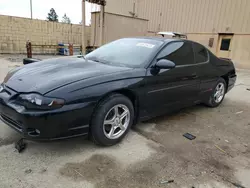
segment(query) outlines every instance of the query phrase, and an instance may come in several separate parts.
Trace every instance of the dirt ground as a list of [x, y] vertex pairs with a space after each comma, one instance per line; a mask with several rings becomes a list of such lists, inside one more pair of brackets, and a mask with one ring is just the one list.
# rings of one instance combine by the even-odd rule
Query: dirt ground
[[[77, 188], [129, 188], [133, 187], [144, 188], [160, 187], [179, 188], [216, 188], [237, 187], [232, 182], [250, 188], [250, 182], [250, 91], [246, 90], [250, 87], [250, 71], [239, 70], [236, 87], [228, 93], [222, 105], [214, 109], [200, 105], [185, 109], [179, 112], [155, 118], [149, 121], [141, 123], [135, 127], [121, 143], [115, 146], [107, 148], [99, 147], [82, 138], [52, 142], [33, 142], [29, 141], [26, 150], [20, 154], [14, 149], [14, 143], [21, 136], [0, 121], [0, 188], [12, 187], [17, 188], [62, 188], [66, 187]], [[22, 56], [0, 56], [0, 81], [9, 70], [21, 65]], [[195, 140], [191, 141], [181, 136], [187, 132], [197, 136]], [[174, 183], [163, 183], [168, 180], [174, 180]]]

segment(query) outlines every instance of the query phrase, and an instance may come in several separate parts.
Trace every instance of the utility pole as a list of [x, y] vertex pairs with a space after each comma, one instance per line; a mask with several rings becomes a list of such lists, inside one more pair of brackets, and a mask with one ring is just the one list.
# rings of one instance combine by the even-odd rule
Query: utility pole
[[86, 54], [86, 50], [85, 37], [85, 0], [82, 0], [82, 54], [85, 55]]
[[100, 46], [102, 46], [103, 42], [103, 35], [104, 21], [104, 6], [102, 5], [100, 5], [100, 33], [99, 40], [100, 38], [99, 45]]
[[33, 19], [33, 15], [32, 6], [32, 0], [30, 0], [30, 7], [31, 19]]

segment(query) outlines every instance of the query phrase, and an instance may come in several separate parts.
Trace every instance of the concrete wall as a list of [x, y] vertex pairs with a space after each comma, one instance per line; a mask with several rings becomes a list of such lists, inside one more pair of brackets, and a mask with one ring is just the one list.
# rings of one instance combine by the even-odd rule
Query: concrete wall
[[[0, 53], [26, 53], [26, 49], [25, 45], [27, 40], [29, 40], [34, 44], [39, 44], [46, 45], [44, 44], [55, 45], [61, 42], [66, 43], [81, 44], [81, 25], [51, 22], [40, 20], [33, 20], [26, 18], [7, 16], [0, 15]], [[85, 27], [87, 28], [86, 37], [86, 42], [89, 43], [90, 39], [90, 27]], [[33, 52], [43, 52], [47, 49], [36, 48]], [[54, 50], [48, 50], [51, 52]]]
[[[148, 20], [123, 16], [115, 14], [108, 13], [106, 12], [104, 16], [104, 29], [103, 44], [122, 38], [127, 37], [146, 36], [147, 32]], [[100, 33], [99, 35], [100, 23], [100, 16], [99, 12], [94, 12], [96, 13], [92, 13], [91, 22], [91, 46], [99, 46], [99, 39]]]

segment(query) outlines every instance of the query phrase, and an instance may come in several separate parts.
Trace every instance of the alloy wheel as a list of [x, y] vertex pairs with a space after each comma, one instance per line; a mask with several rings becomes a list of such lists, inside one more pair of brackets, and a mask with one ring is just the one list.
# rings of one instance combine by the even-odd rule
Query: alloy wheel
[[214, 100], [216, 103], [220, 103], [222, 101], [225, 94], [225, 85], [223, 83], [219, 83], [216, 87], [214, 95]]
[[123, 135], [126, 131], [129, 125], [130, 121], [130, 112], [127, 106], [126, 106], [122, 104], [117, 104], [119, 105], [116, 105], [109, 110], [104, 119], [103, 125], [103, 129], [105, 136], [109, 139], [116, 139]]

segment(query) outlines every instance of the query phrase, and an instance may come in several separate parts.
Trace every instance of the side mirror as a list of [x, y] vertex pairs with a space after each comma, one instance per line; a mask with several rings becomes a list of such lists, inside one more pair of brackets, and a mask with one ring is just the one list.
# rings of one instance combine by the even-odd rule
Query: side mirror
[[23, 62], [24, 65], [29, 64], [36, 62], [41, 61], [40, 59], [26, 58], [25, 59], [24, 57]]
[[162, 59], [158, 61], [155, 66], [158, 68], [163, 69], [171, 69], [175, 68], [176, 64], [175, 66], [175, 63], [169, 60], [163, 59]]

